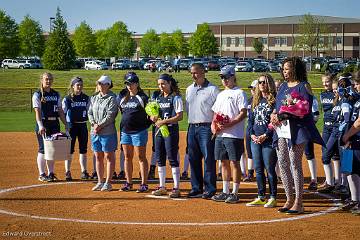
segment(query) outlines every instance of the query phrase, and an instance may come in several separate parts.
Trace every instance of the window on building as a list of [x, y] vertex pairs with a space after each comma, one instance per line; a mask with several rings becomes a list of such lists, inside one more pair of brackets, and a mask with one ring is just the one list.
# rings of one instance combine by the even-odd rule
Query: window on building
[[232, 37], [231, 40], [231, 45], [235, 45], [235, 37]]
[[235, 47], [239, 47], [239, 37], [235, 37]]
[[258, 40], [265, 45], [269, 44], [268, 43], [267, 39], [268, 41], [268, 39], [264, 37], [259, 37]]
[[240, 38], [239, 39], [239, 44], [243, 46], [245, 45], [245, 39], [246, 38], [242, 37]]
[[319, 37], [319, 44], [324, 45], [325, 41], [324, 37]]
[[222, 44], [224, 47], [227, 43], [227, 39], [226, 38], [222, 38]]
[[332, 45], [333, 41], [333, 37], [328, 37], [328, 44], [331, 45]]
[[280, 45], [283, 46], [281, 45], [287, 46], [287, 37], [281, 37], [280, 40]]
[[336, 37], [336, 44], [342, 44], [342, 37], [338, 37], [340, 36]]
[[231, 43], [231, 39], [232, 38], [228, 37], [226, 39], [226, 46], [229, 47], [230, 47]]
[[264, 37], [265, 38], [260, 38], [262, 39], [262, 43], [265, 45], [269, 44], [268, 43], [268, 39]]
[[281, 41], [280, 43], [280, 37], [275, 37], [275, 45], [280, 45]]

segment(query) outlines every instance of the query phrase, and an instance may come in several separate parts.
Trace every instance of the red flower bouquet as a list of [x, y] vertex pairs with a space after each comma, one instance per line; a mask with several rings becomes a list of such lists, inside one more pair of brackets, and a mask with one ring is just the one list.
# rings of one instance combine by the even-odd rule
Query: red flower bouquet
[[224, 125], [230, 122], [230, 119], [228, 115], [223, 114], [219, 113], [215, 113], [215, 116], [213, 120], [212, 127], [212, 131], [215, 132], [215, 134], [213, 134], [212, 139], [216, 136], [216, 133], [220, 128], [219, 126]]

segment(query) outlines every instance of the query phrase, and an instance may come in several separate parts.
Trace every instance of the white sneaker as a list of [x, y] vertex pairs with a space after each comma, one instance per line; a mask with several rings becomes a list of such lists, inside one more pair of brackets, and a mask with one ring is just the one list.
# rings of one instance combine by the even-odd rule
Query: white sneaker
[[112, 187], [111, 183], [104, 183], [101, 189], [101, 191], [112, 191]]
[[97, 183], [92, 189], [92, 191], [101, 191], [102, 187], [103, 187], [104, 183]]

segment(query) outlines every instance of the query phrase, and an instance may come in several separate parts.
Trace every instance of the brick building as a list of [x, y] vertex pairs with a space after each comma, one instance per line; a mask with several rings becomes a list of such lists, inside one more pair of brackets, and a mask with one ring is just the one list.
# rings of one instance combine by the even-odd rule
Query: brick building
[[[220, 47], [219, 52], [221, 56], [244, 57], [258, 57], [259, 55], [254, 50], [252, 46], [252, 42], [254, 38], [258, 38], [264, 44], [264, 50], [260, 55], [265, 58], [271, 58], [296, 55], [299, 56], [309, 56], [310, 54], [301, 50], [293, 51], [294, 38], [299, 34], [299, 25], [304, 15], [292, 16], [244, 20], [223, 22], [209, 23], [210, 27], [218, 41]], [[323, 43], [324, 48], [320, 48], [311, 55], [321, 57], [330, 56], [336, 56], [346, 58], [358, 58], [360, 49], [359, 45], [360, 33], [360, 19], [350, 18], [345, 18], [313, 15], [313, 17], [318, 19], [328, 27], [329, 33], [319, 36], [319, 42]]]

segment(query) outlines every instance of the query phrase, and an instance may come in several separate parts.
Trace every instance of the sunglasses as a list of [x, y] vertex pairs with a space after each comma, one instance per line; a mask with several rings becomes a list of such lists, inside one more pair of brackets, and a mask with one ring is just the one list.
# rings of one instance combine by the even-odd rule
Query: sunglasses
[[266, 84], [265, 80], [261, 81], [258, 81], [259, 86], [261, 84]]
[[233, 76], [227, 75], [222, 75], [219, 77], [223, 80], [228, 80]]

